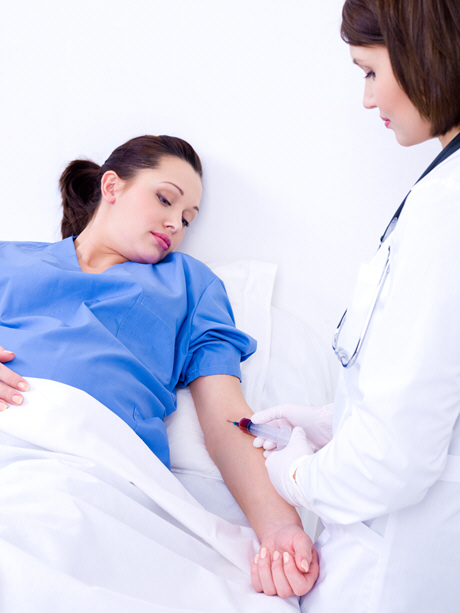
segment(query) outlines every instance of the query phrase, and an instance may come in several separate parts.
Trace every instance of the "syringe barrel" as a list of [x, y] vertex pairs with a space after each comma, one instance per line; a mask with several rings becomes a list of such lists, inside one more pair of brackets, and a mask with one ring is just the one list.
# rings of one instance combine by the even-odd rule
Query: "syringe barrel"
[[284, 426], [279, 428], [265, 424], [254, 424], [251, 420], [246, 428], [249, 433], [255, 436], [259, 436], [277, 444], [278, 451], [287, 446], [289, 442], [292, 429], [288, 426]]

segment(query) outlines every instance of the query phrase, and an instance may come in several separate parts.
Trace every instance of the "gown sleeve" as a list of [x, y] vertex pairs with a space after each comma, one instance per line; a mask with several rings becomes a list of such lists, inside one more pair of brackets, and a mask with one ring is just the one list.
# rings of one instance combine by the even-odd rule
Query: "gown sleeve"
[[440, 476], [446, 463], [453, 432], [460, 410], [460, 250], [458, 236], [460, 224], [460, 177], [451, 176], [441, 181], [428, 177], [412, 191], [394, 234], [388, 239], [391, 243], [390, 273], [386, 295], [379, 300], [382, 304], [375, 311], [357, 363], [343, 374], [341, 385], [348, 389], [337, 394], [348, 397], [348, 406], [334, 439], [315, 455], [307, 458], [297, 470], [296, 481], [303, 496], [311, 508], [326, 522], [344, 524], [368, 520], [419, 503]]
[[198, 377], [219, 374], [232, 375], [241, 379], [240, 362], [245, 360], [255, 352], [257, 344], [253, 338], [236, 328], [232, 310], [223, 283], [216, 277], [207, 287], [199, 299], [191, 319], [188, 351], [179, 381], [178, 386], [182, 388]]

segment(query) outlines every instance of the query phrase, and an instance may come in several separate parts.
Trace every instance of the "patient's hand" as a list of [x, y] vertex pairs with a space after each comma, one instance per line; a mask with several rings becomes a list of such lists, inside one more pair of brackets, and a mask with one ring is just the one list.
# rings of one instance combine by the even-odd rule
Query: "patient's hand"
[[262, 540], [261, 548], [252, 565], [251, 572], [251, 577], [254, 589], [258, 592], [263, 592], [269, 595], [278, 595], [285, 598], [295, 595], [302, 596], [311, 590], [317, 579], [319, 572], [318, 557], [311, 540], [298, 524], [292, 524], [275, 531]]
[[18, 391], [27, 391], [29, 387], [28, 383], [21, 377], [3, 364], [3, 362], [8, 362], [15, 358], [15, 354], [0, 347], [0, 411], [2, 411], [8, 407], [8, 403], [15, 405], [20, 405], [23, 401], [23, 397]]

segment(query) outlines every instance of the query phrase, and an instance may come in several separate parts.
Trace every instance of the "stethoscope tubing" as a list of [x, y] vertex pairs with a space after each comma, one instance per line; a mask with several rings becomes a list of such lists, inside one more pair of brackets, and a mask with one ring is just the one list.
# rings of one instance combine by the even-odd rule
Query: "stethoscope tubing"
[[377, 303], [390, 270], [390, 261], [391, 247], [388, 247], [388, 253], [383, 272], [380, 278], [364, 323], [354, 351], [349, 359], [346, 350], [338, 346], [338, 340], [346, 319], [347, 311], [345, 311], [340, 320], [333, 338], [332, 347], [334, 352], [344, 368], [350, 368], [355, 362], [361, 349], [362, 344], [364, 340]]
[[[334, 352], [344, 368], [350, 368], [355, 363], [360, 351], [371, 321], [374, 311], [390, 269], [390, 248], [389, 246], [387, 260], [372, 301], [371, 306], [368, 312], [355, 349], [349, 359], [346, 350], [338, 346], [338, 340], [346, 319], [347, 310], [343, 313], [333, 337], [332, 346]], [[456, 151], [460, 149], [460, 134], [458, 134], [440, 153], [419, 178], [416, 183], [420, 181], [436, 167], [450, 156]], [[380, 248], [395, 228], [410, 192], [409, 192], [393, 216], [380, 240]]]

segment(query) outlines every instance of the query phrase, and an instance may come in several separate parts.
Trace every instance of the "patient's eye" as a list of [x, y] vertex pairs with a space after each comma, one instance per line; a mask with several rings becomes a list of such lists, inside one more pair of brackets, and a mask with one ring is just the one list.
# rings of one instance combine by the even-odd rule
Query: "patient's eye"
[[158, 192], [157, 196], [160, 201], [161, 202], [166, 206], [171, 206], [171, 203], [159, 193]]
[[182, 218], [182, 225], [186, 228], [188, 228], [190, 224], [191, 223], [184, 218]]
[[364, 79], [373, 78], [375, 77], [375, 73], [373, 71], [370, 71], [366, 72]]

